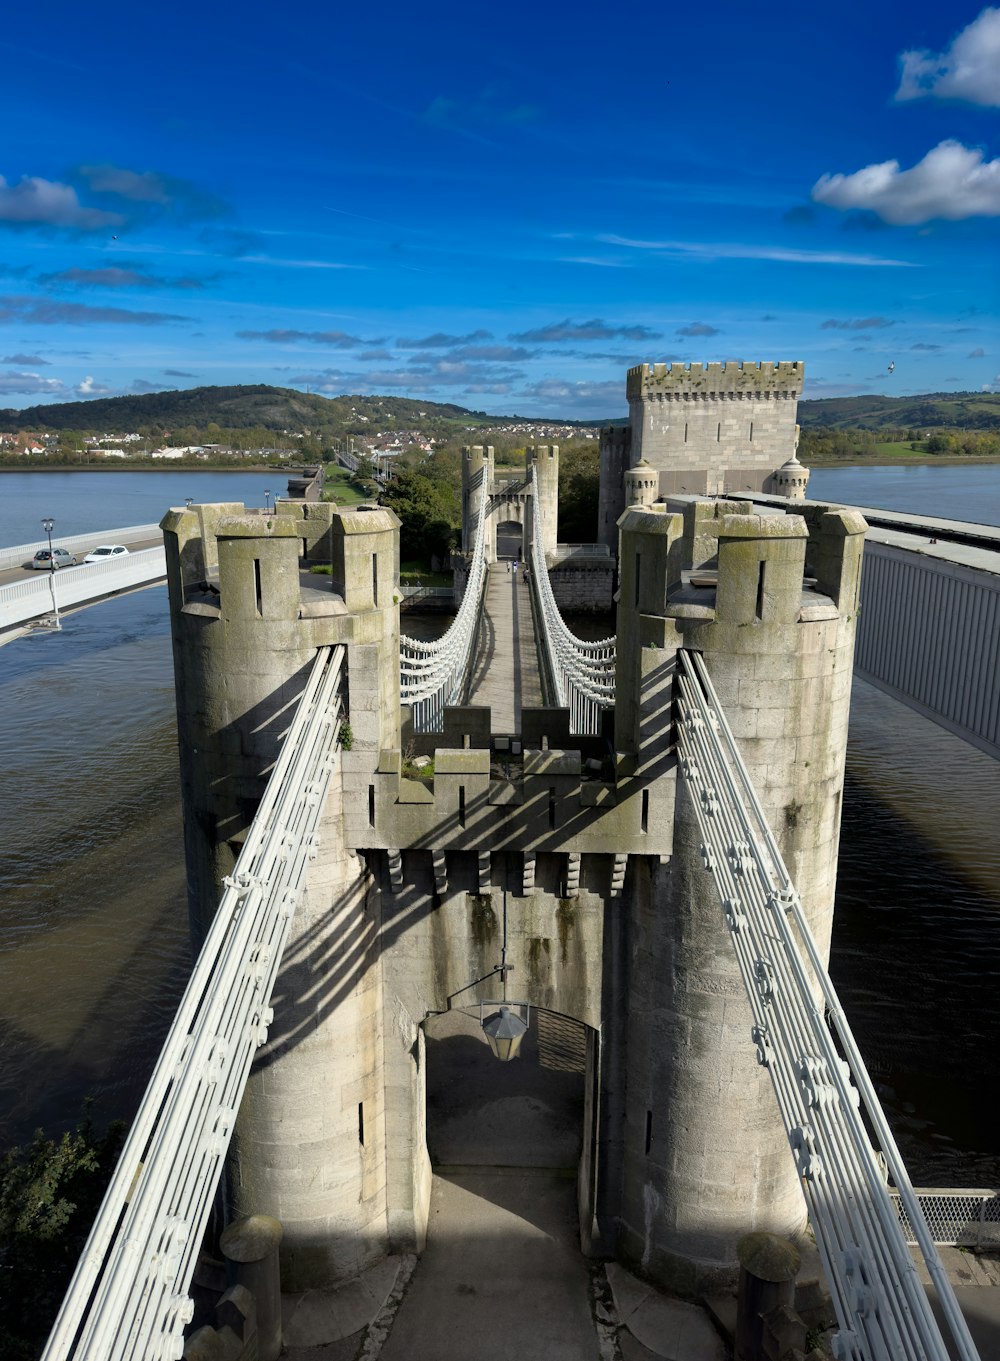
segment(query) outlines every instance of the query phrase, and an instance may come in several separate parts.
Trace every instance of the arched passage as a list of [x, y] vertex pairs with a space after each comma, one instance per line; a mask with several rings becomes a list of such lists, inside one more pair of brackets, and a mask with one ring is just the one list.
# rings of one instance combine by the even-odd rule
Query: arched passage
[[426, 1020], [426, 1139], [433, 1166], [541, 1167], [576, 1172], [584, 1145], [584, 1120], [588, 1063], [588, 1027], [572, 1019], [544, 1010], [532, 1010], [530, 1026], [517, 1059], [504, 1063], [493, 1057], [480, 1026], [478, 1008], [449, 1011]]
[[496, 556], [498, 560], [524, 560], [523, 525], [519, 520], [501, 520], [496, 523]]

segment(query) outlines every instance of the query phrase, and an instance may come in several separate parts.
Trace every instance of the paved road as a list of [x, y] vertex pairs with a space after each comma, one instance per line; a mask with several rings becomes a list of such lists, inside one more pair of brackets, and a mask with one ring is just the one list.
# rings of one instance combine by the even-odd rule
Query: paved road
[[[30, 562], [30, 555], [26, 555], [24, 564], [13, 568], [0, 570], [0, 587], [37, 576], [41, 577], [43, 573], [25, 565]], [[138, 552], [143, 550], [162, 546], [163, 540], [162, 534], [129, 545], [129, 552]], [[77, 548], [70, 544], [65, 546], [78, 558], [78, 564], [82, 564], [84, 556], [92, 550], [88, 547]], [[115, 542], [114, 538], [109, 538], [106, 542]]]

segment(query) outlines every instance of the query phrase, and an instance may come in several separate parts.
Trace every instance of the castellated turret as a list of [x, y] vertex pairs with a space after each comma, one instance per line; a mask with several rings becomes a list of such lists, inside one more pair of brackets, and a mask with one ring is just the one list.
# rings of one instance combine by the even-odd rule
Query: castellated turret
[[[858, 511], [809, 509], [807, 514], [756, 514], [749, 502], [684, 499], [673, 514], [670, 504], [629, 510], [622, 516], [615, 748], [633, 755], [639, 775], [654, 755], [665, 697], [680, 648], [701, 652], [824, 957], [829, 953], [864, 523]], [[758, 1065], [750, 1038], [752, 1019], [715, 885], [703, 862], [701, 835], [681, 772], [673, 768], [677, 789], [671, 856], [637, 860], [628, 898], [630, 936], [624, 1174], [618, 1250], [652, 1276], [685, 1293], [704, 1293], [732, 1279], [738, 1239], [757, 1230], [795, 1236], [806, 1227], [803, 1199], [767, 1072]]]
[[626, 387], [630, 414], [627, 437], [615, 428], [603, 433], [601, 449], [601, 492], [598, 539], [615, 551], [614, 525], [625, 504], [620, 482], [627, 470], [644, 460], [658, 473], [658, 494], [735, 495], [775, 490], [773, 474], [795, 456], [797, 402], [803, 388], [804, 368], [802, 361], [759, 362], [730, 361], [695, 364], [644, 363], [628, 370]]

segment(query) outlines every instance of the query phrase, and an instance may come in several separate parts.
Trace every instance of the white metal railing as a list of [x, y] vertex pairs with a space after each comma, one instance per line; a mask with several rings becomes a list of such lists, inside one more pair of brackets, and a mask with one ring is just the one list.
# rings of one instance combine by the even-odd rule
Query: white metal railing
[[400, 682], [402, 703], [411, 705], [414, 731], [431, 732], [442, 730], [444, 707], [460, 702], [474, 657], [488, 572], [486, 556], [486, 516], [485, 509], [479, 514], [471, 560], [468, 568], [463, 599], [452, 624], [440, 639], [428, 643], [400, 635]]
[[[77, 556], [85, 554], [101, 544], [121, 543], [127, 546], [133, 543], [162, 537], [159, 524], [148, 524], [72, 535], [53, 539], [53, 547], [64, 547]], [[6, 570], [29, 562], [37, 551], [48, 548], [48, 538], [28, 544], [0, 548], [0, 570]]]
[[570, 559], [583, 557], [590, 558], [600, 557], [609, 559], [611, 555], [609, 546], [605, 544], [593, 543], [559, 543], [556, 547], [548, 556], [548, 560], [552, 566]]
[[339, 689], [344, 647], [319, 652], [232, 875], [227, 879], [219, 905], [41, 1361], [168, 1361], [182, 1356], [184, 1328], [194, 1312], [188, 1292], [239, 1106], [256, 1049], [265, 1041], [272, 1017], [269, 1002], [309, 859], [315, 854], [316, 831], [339, 748], [341, 717]]
[[[961, 1188], [915, 1188], [914, 1193], [936, 1244], [980, 1249], [1000, 1247], [1000, 1197], [993, 1189]], [[889, 1189], [903, 1231], [909, 1244], [917, 1241], [897, 1191]]]
[[532, 534], [530, 548], [531, 580], [540, 623], [541, 643], [556, 704], [570, 709], [570, 732], [580, 734], [596, 734], [600, 732], [602, 711], [614, 705], [616, 660], [616, 637], [590, 642], [580, 639], [569, 630], [562, 618], [552, 591], [542, 537], [541, 517], [538, 513], [537, 479], [532, 469], [531, 486], [535, 512], [532, 516]]
[[64, 610], [164, 579], [166, 575], [165, 551], [162, 545], [99, 562], [51, 571], [34, 571], [23, 580], [0, 587], [0, 633], [58, 609]]
[[[946, 1361], [951, 1356], [978, 1361], [978, 1355], [838, 997], [824, 967], [795, 890], [700, 655], [678, 652], [679, 718], [677, 732], [681, 771], [703, 837], [702, 854], [718, 889], [753, 1016], [758, 1061], [767, 1068], [793, 1154], [840, 1326], [833, 1350], [840, 1361]], [[955, 1349], [950, 1353], [932, 1313], [886, 1185], [886, 1169], [896, 1186], [899, 1202], [922, 1253]]]

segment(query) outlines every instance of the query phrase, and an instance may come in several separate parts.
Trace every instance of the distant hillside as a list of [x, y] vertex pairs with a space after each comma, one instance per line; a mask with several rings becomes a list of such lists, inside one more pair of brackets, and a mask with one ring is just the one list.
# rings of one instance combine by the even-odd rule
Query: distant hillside
[[392, 427], [425, 429], [436, 424], [454, 427], [510, 418], [490, 418], [458, 406], [393, 397], [343, 396], [334, 399], [266, 385], [210, 386], [130, 396], [36, 406], [19, 410], [0, 410], [0, 427], [8, 429], [104, 431], [161, 434], [180, 428], [206, 429], [212, 424], [226, 430], [260, 427], [278, 432], [308, 430], [329, 435], [360, 434]]
[[[0, 429], [41, 431], [136, 432], [158, 436], [184, 428], [205, 432], [213, 425], [222, 431], [260, 429], [278, 432], [311, 430], [318, 438], [370, 434], [375, 430], [418, 429], [433, 437], [449, 438], [469, 426], [495, 426], [512, 423], [580, 425], [626, 424], [624, 419], [581, 421], [558, 416], [525, 418], [514, 415], [491, 415], [459, 406], [392, 396], [345, 395], [332, 398], [266, 385], [213, 386], [0, 411]], [[808, 429], [943, 429], [990, 430], [1000, 428], [1000, 393], [940, 393], [911, 397], [864, 396], [803, 400], [798, 405], [799, 424]]]
[[1000, 428], [1000, 393], [967, 392], [963, 393], [936, 393], [910, 397], [860, 396], [799, 401], [798, 419], [803, 428], [860, 429], [916, 429], [922, 431], [937, 429], [989, 430]]

